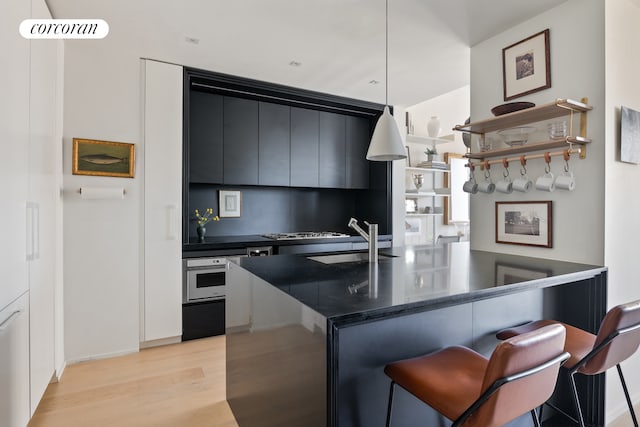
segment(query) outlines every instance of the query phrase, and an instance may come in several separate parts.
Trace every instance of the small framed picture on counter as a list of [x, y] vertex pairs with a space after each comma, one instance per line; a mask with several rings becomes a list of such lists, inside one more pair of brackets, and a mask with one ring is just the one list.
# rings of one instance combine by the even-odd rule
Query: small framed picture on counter
[[219, 217], [241, 217], [241, 191], [233, 191], [219, 190]]
[[552, 201], [531, 201], [529, 202], [496, 202], [495, 208], [496, 212], [495, 227], [496, 239], [496, 243], [502, 243], [552, 248]]

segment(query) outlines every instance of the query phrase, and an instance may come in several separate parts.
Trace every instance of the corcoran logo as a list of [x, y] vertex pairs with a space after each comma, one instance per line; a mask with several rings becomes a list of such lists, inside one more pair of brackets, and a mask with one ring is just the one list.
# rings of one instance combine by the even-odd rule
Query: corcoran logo
[[21, 22], [19, 29], [20, 33], [24, 38], [33, 39], [101, 39], [107, 36], [109, 29], [107, 22], [101, 19], [28, 19]]

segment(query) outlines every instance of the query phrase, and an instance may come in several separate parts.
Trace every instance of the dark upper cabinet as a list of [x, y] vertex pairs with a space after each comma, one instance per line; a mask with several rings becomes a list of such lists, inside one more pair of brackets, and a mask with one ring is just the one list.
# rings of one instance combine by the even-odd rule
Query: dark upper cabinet
[[319, 133], [319, 186], [331, 188], [344, 188], [346, 181], [346, 116], [333, 113], [324, 112], [320, 112]]
[[189, 181], [196, 183], [223, 183], [223, 96], [191, 90], [189, 101], [189, 130], [188, 134], [189, 144]]
[[370, 122], [368, 119], [354, 116], [346, 116], [346, 187], [351, 188], [360, 189], [369, 188], [369, 161], [365, 159], [370, 141]]
[[258, 101], [224, 96], [223, 139], [224, 148], [223, 153], [223, 183], [234, 185], [258, 185], [259, 110]]
[[286, 186], [290, 184], [290, 107], [285, 105], [259, 102], [259, 139], [258, 162], [258, 184], [263, 185]]
[[299, 108], [295, 107], [291, 107], [291, 154], [290, 185], [304, 187], [318, 187], [319, 181], [319, 111]]
[[370, 164], [366, 159], [370, 136], [370, 122], [368, 118], [334, 113], [192, 90], [189, 97], [188, 159], [189, 183], [280, 186], [363, 189], [369, 188]]

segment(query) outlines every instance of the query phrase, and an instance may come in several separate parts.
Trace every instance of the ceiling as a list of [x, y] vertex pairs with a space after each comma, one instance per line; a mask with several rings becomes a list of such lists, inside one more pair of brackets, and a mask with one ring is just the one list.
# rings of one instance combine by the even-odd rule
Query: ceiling
[[[133, 49], [137, 55], [235, 75], [381, 103], [385, 102], [385, 0], [61, 0], [46, 0], [55, 18], [100, 18], [109, 22], [110, 32], [104, 43], [117, 43], [122, 50]], [[389, 103], [409, 106], [469, 84], [469, 47], [565, 1], [553, 0], [389, 0]], [[300, 66], [290, 66], [291, 61], [299, 62]], [[196, 44], [186, 39], [198, 39]]]

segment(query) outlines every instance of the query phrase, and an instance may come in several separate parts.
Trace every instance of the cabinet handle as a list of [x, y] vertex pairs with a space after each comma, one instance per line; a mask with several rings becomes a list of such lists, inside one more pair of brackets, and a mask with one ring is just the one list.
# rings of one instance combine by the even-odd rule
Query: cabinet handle
[[168, 225], [167, 230], [168, 230], [167, 237], [168, 240], [177, 240], [176, 233], [176, 227], [177, 207], [174, 205], [170, 205], [168, 208], [168, 213], [167, 217], [168, 221]]
[[2, 332], [6, 330], [10, 325], [10, 324], [24, 311], [20, 309], [15, 311], [1, 323], [0, 324], [0, 332]]
[[39, 224], [39, 204], [34, 202], [27, 202], [26, 208], [27, 222], [27, 232], [26, 236], [27, 242], [27, 246], [26, 257], [27, 261], [31, 261], [39, 259], [40, 240], [39, 231], [40, 233]]
[[32, 216], [33, 222], [32, 226], [33, 228], [33, 259], [38, 260], [40, 257], [39, 249], [40, 251], [40, 212], [38, 203], [33, 203], [33, 218]]
[[34, 221], [34, 203], [27, 202], [26, 207], [26, 260], [31, 262], [34, 258], [34, 231], [33, 227]]

